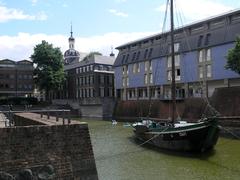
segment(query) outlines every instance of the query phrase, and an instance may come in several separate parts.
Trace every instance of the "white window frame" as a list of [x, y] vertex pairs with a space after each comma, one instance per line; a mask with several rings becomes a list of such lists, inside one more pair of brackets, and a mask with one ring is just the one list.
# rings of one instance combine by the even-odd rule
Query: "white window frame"
[[206, 67], [207, 71], [207, 78], [213, 77], [212, 76], [212, 68], [210, 64], [209, 63]]
[[211, 61], [211, 49], [206, 49], [206, 61]]
[[199, 66], [199, 78], [202, 79], [203, 77], [203, 66]]
[[199, 63], [202, 63], [203, 62], [204, 52], [203, 50], [200, 50], [198, 55], [198, 59]]
[[145, 60], [144, 65], [145, 73], [148, 69], [148, 65], [149, 65], [147, 60], [146, 62]]
[[149, 70], [152, 71], [152, 61], [150, 59], [149, 64]]
[[172, 80], [172, 71], [170, 70], [168, 71], [167, 72], [167, 80], [170, 81]]
[[180, 55], [178, 54], [179, 55], [175, 55], [175, 66], [180, 66]]
[[149, 81], [151, 85], [153, 82], [153, 74], [151, 73], [149, 73]]

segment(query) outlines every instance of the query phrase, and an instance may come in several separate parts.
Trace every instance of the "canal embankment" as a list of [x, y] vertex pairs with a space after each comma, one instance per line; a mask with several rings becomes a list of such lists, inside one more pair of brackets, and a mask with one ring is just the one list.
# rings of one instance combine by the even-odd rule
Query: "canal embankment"
[[0, 170], [2, 174], [14, 177], [25, 175], [25, 179], [28, 177], [35, 178], [43, 176], [53, 179], [63, 180], [64, 179], [80, 179], [97, 180], [98, 178], [96, 166], [89, 133], [88, 124], [77, 121], [69, 121], [65, 119], [33, 113], [15, 113], [13, 121], [14, 126], [8, 127], [0, 127]]
[[[217, 88], [214, 92], [212, 97], [208, 99], [204, 98], [187, 98], [183, 100], [178, 100], [176, 106], [175, 118], [180, 119], [187, 121], [193, 122], [198, 120], [203, 117], [214, 116], [219, 116], [219, 123], [222, 127], [222, 135], [226, 136], [226, 135], [234, 137], [233, 134], [236, 134], [235, 138], [239, 136], [240, 138], [240, 87], [231, 87], [227, 88]], [[118, 120], [128, 122], [132, 122], [136, 121], [140, 117], [146, 117], [153, 118], [160, 121], [163, 120], [170, 120], [171, 114], [171, 101], [157, 100], [136, 100], [122, 101], [118, 101], [116, 105], [113, 117]]]

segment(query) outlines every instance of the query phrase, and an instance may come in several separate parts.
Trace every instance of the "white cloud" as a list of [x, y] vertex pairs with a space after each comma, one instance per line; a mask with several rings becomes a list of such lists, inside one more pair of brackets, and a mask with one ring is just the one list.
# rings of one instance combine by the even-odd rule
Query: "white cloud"
[[[56, 35], [36, 34], [32, 35], [27, 33], [18, 33], [18, 36], [0, 36], [0, 59], [4, 59], [6, 58], [18, 61], [24, 59], [29, 59], [29, 58], [33, 52], [34, 45], [41, 43], [42, 40], [46, 40], [47, 42], [51, 43], [56, 47], [60, 47], [63, 53], [68, 49], [68, 36], [60, 35]], [[145, 37], [149, 35], [153, 34], [153, 32], [147, 32], [125, 33], [112, 32], [101, 35], [89, 37], [76, 37], [75, 40], [76, 44], [75, 45], [75, 49], [81, 52], [85, 52], [98, 51], [105, 55], [109, 55], [111, 51], [111, 46], [116, 47], [130, 41]], [[117, 50], [115, 50], [114, 53], [117, 54]]]
[[31, 0], [32, 5], [35, 6], [37, 4], [38, 0]]
[[117, 16], [124, 17], [128, 17], [128, 14], [123, 12], [118, 11], [115, 9], [110, 9], [107, 11]]
[[43, 12], [41, 12], [36, 15], [32, 15], [26, 14], [21, 10], [12, 8], [8, 8], [4, 6], [1, 6], [0, 4], [0, 23], [6, 22], [12, 20], [45, 20], [47, 19], [47, 15]]
[[[193, 21], [200, 20], [207, 17], [217, 15], [231, 10], [235, 8], [233, 7], [231, 7], [216, 1], [217, 0], [196, 0], [192, 1], [186, 0], [180, 0], [175, 2], [177, 2], [176, 6], [179, 13], [180, 11], [182, 15], [183, 14], [186, 19], [186, 21]], [[157, 11], [164, 12], [166, 8], [166, 5], [161, 4], [158, 8], [156, 8]]]

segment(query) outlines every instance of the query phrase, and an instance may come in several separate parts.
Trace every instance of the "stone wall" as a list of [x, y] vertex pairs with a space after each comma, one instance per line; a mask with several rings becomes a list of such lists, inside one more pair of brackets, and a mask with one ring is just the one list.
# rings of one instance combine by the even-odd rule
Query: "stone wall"
[[72, 112], [74, 110], [79, 112], [75, 114], [77, 114], [81, 117], [92, 118], [96, 118], [107, 119], [112, 118], [113, 113], [115, 105], [116, 102], [114, 98], [106, 97], [102, 98], [85, 98], [82, 100], [61, 99], [59, 99], [52, 100], [53, 105], [68, 105], [72, 108]]
[[[87, 124], [80, 124], [58, 125], [36, 125], [29, 119], [28, 126], [18, 126], [6, 128], [0, 128], [0, 170], [15, 175], [23, 169], [28, 169], [32, 170], [33, 174], [37, 175], [44, 166], [51, 165], [54, 169], [55, 174], [54, 178], [59, 180], [66, 179], [97, 180], [98, 178], [91, 142]], [[26, 125], [27, 123], [25, 118], [22, 125]]]

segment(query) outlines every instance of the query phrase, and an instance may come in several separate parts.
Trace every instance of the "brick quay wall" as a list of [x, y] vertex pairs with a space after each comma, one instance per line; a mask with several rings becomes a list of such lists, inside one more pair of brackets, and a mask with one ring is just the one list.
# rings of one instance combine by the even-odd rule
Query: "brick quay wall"
[[0, 170], [14, 175], [18, 174], [22, 169], [30, 169], [35, 177], [36, 177], [43, 167], [50, 165], [53, 169], [54, 179], [59, 179], [57, 180], [66, 179], [96, 180], [98, 179], [95, 161], [89, 133], [88, 126], [86, 123], [72, 122], [69, 124], [64, 125], [54, 122], [51, 118], [44, 123], [43, 119], [38, 120], [36, 117], [41, 117], [33, 113], [20, 113], [15, 115], [15, 122], [17, 126], [5, 128], [0, 128]]

